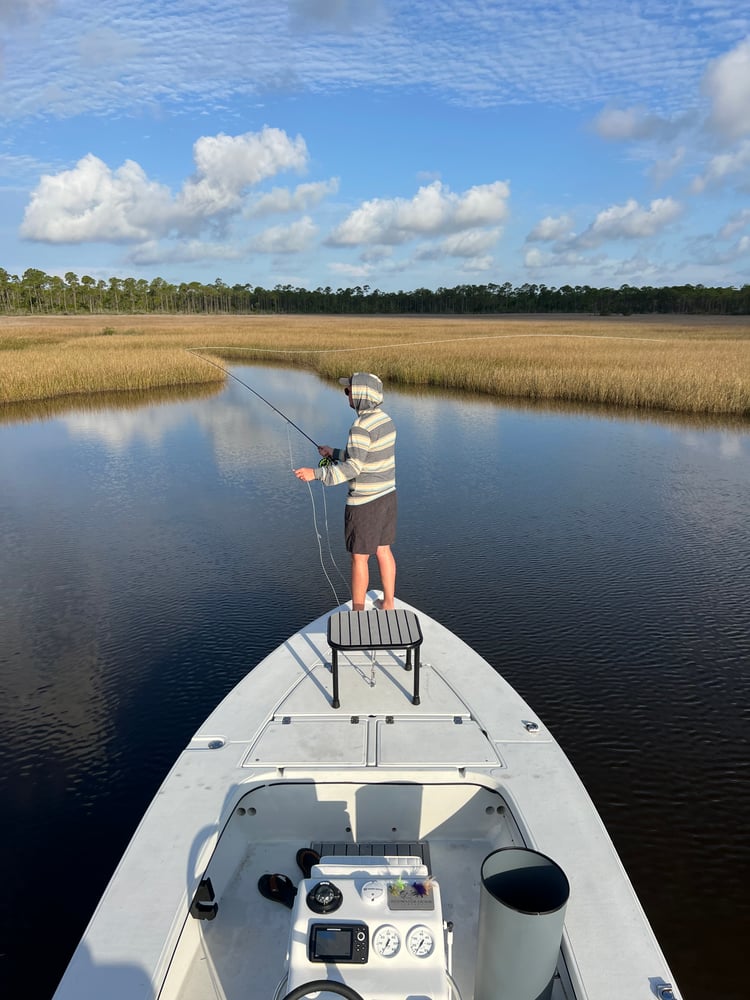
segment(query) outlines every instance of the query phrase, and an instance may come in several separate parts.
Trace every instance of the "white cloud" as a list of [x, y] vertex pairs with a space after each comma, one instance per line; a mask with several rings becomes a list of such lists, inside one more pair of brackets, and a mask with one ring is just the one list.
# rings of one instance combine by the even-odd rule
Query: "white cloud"
[[266, 194], [260, 196], [248, 206], [246, 214], [250, 216], [259, 216], [278, 213], [286, 213], [296, 211], [306, 211], [320, 203], [327, 195], [337, 193], [339, 188], [339, 178], [332, 178], [328, 181], [300, 184], [292, 191], [286, 188], [275, 188]]
[[221, 135], [200, 137], [194, 145], [195, 175], [187, 180], [176, 196], [164, 185], [149, 179], [140, 165], [130, 159], [114, 171], [93, 154], [86, 155], [72, 169], [42, 177], [27, 206], [20, 232], [24, 238], [52, 243], [105, 242], [142, 242], [163, 237], [171, 233], [189, 235], [240, 210], [246, 189], [284, 170], [304, 168], [307, 161], [307, 150], [303, 138], [291, 139], [281, 130], [266, 127], [260, 132], [233, 136]]
[[654, 199], [648, 208], [641, 207], [635, 199], [629, 199], [625, 204], [613, 206], [599, 213], [594, 221], [585, 231], [575, 238], [574, 242], [577, 246], [587, 248], [596, 247], [610, 240], [633, 239], [652, 237], [680, 216], [683, 207], [672, 198]]
[[267, 253], [291, 253], [303, 251], [310, 246], [317, 232], [317, 228], [310, 218], [306, 216], [290, 225], [272, 227], [257, 236], [252, 242], [252, 249], [258, 252]]
[[567, 215], [556, 217], [548, 216], [538, 222], [526, 238], [528, 242], [546, 242], [562, 240], [573, 235], [572, 232], [572, 218]]
[[327, 241], [332, 246], [347, 246], [370, 244], [399, 245], [418, 237], [446, 235], [464, 230], [502, 222], [507, 216], [510, 191], [508, 183], [500, 181], [473, 187], [462, 194], [453, 193], [438, 180], [420, 188], [413, 199], [374, 199], [365, 202], [335, 229]]
[[694, 179], [691, 188], [694, 193], [702, 193], [707, 187], [719, 186], [728, 179], [739, 175], [739, 186], [743, 189], [750, 191], [750, 140], [745, 140], [733, 151], [718, 154], [710, 160], [706, 169], [702, 175]]
[[140, 165], [130, 160], [114, 171], [91, 153], [79, 160], [75, 168], [53, 175], [43, 175], [28, 204], [20, 230], [24, 238], [52, 243], [97, 241], [114, 243], [146, 240], [154, 231], [161, 232], [169, 228], [169, 218], [172, 209], [170, 191], [164, 186], [148, 179]]
[[414, 255], [415, 260], [438, 260], [447, 257], [455, 257], [469, 259], [478, 259], [486, 256], [486, 252], [493, 248], [499, 238], [501, 231], [498, 227], [493, 229], [476, 229], [452, 235], [436, 243], [423, 245], [417, 249]]
[[329, 265], [329, 269], [335, 274], [354, 279], [360, 279], [367, 278], [373, 273], [373, 269], [370, 265], [365, 263], [357, 265], [340, 262], [334, 262]]
[[750, 133], [750, 38], [747, 38], [733, 49], [711, 63], [704, 78], [703, 86], [712, 103], [712, 107], [709, 122], [722, 135], [729, 138], [737, 138]]
[[139, 266], [159, 266], [168, 263], [190, 263], [211, 260], [234, 260], [245, 256], [245, 248], [237, 245], [225, 243], [210, 243], [199, 240], [179, 240], [167, 243], [155, 240], [150, 240], [133, 248], [126, 256], [127, 262]]
[[588, 267], [593, 261], [589, 258], [584, 256], [573, 250], [567, 249], [558, 249], [546, 252], [536, 247], [526, 249], [524, 256], [524, 266], [531, 270], [541, 270], [547, 268], [551, 269], [562, 267], [569, 269], [584, 265]]
[[236, 99], [257, 101], [262, 93], [282, 87], [327, 94], [367, 87], [437, 94], [455, 103], [481, 107], [538, 103], [571, 108], [602, 105], [615, 100], [627, 108], [650, 102], [666, 123], [674, 112], [685, 111], [686, 93], [696, 105], [698, 85], [707, 55], [721, 51], [732, 34], [736, 39], [748, 30], [748, 16], [737, 0], [722, 16], [699, 0], [680, 3], [614, 4], [609, 0], [582, 0], [562, 5], [543, 0], [471, 3], [466, 0], [298, 0], [239, 4], [234, 0], [212, 0], [208, 22], [205, 4], [155, 3], [151, 0], [109, 0], [95, 9], [96, 29], [107, 26], [117, 33], [109, 39], [117, 52], [127, 45], [133, 56], [121, 67], [80, 58], [81, 31], [94, 20], [91, 4], [82, 0], [0, 0], [0, 16], [8, 21], [40, 13], [51, 15], [39, 37], [19, 37], [8, 57], [7, 82], [0, 92], [0, 108], [6, 117], [21, 118], [41, 112], [64, 116], [121, 111], [131, 114], [158, 105], [213, 111]]
[[635, 140], [666, 139], [671, 138], [680, 127], [678, 123], [654, 114], [650, 114], [642, 107], [621, 108], [606, 108], [594, 119], [593, 128], [602, 138], [610, 140]]

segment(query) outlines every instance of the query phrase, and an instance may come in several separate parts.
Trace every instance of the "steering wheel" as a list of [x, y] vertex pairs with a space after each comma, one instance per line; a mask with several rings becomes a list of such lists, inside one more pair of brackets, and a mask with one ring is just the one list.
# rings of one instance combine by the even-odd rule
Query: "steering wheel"
[[288, 992], [282, 1000], [301, 1000], [312, 992], [319, 992], [326, 991], [330, 993], [334, 993], [350, 1000], [364, 1000], [355, 990], [343, 983], [325, 980], [315, 980], [301, 985]]

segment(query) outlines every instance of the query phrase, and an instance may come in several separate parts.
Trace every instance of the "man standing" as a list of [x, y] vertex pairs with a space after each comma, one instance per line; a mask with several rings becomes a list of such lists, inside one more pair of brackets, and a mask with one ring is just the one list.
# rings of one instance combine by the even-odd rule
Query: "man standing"
[[374, 374], [360, 372], [339, 380], [357, 416], [351, 427], [345, 450], [335, 449], [325, 445], [318, 448], [322, 457], [332, 459], [334, 464], [316, 468], [300, 468], [293, 471], [298, 479], [308, 482], [315, 478], [330, 486], [348, 482], [349, 488], [345, 513], [345, 541], [352, 560], [351, 581], [353, 610], [364, 610], [365, 599], [369, 584], [369, 558], [374, 554], [377, 558], [384, 598], [376, 604], [384, 610], [392, 610], [394, 606], [396, 564], [391, 548], [396, 536], [397, 504], [395, 474], [395, 452], [396, 430], [393, 421], [380, 407], [383, 400], [382, 381]]

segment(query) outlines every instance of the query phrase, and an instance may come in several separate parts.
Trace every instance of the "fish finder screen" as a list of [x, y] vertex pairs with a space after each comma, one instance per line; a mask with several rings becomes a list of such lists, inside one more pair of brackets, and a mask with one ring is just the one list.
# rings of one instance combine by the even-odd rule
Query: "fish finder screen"
[[351, 929], [317, 927], [313, 944], [314, 956], [319, 959], [342, 960], [352, 959], [352, 933]]

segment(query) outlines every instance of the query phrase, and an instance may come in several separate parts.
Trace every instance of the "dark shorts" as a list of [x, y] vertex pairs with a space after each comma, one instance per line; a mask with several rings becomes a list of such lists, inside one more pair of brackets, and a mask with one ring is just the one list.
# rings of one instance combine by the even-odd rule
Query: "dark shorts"
[[361, 505], [347, 505], [345, 509], [345, 539], [347, 551], [357, 554], [374, 554], [379, 546], [394, 545], [396, 538], [397, 504], [397, 495], [395, 491]]

